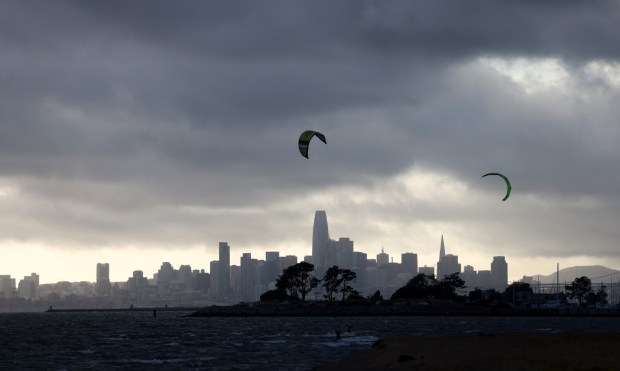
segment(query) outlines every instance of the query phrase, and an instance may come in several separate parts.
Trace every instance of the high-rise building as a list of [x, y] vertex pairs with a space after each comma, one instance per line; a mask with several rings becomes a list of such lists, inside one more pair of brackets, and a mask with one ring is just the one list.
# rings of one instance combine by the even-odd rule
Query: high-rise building
[[492, 275], [490, 270], [478, 270], [476, 277], [476, 282], [477, 286], [476, 287], [482, 290], [485, 290], [493, 288], [493, 280]]
[[312, 240], [312, 258], [315, 269], [320, 274], [326, 270], [328, 265], [327, 258], [330, 240], [327, 219], [325, 211], [319, 210], [315, 212]]
[[477, 286], [478, 285], [477, 280], [477, 272], [475, 271], [473, 266], [469, 265], [465, 265], [463, 268], [463, 271], [460, 277], [465, 282], [466, 288], [469, 292], [470, 291], [474, 290]]
[[38, 298], [39, 279], [39, 275], [32, 272], [30, 276], [26, 276], [19, 282], [18, 289], [19, 293], [19, 297], [29, 299], [34, 299]]
[[193, 270], [192, 275], [193, 277], [194, 289], [199, 291], [203, 293], [207, 293], [209, 289], [210, 285], [210, 279], [211, 275], [205, 272], [203, 268], [200, 270]]
[[330, 265], [336, 265], [344, 269], [351, 269], [353, 265], [354, 242], [346, 237], [342, 237], [337, 241], [333, 241], [332, 245], [335, 257], [335, 261]]
[[279, 257], [279, 252], [277, 251], [268, 251], [264, 254], [266, 255], [266, 259], [265, 259], [267, 262], [272, 261], [278, 261]]
[[266, 286], [271, 282], [275, 282], [277, 278], [281, 272], [279, 258], [279, 252], [276, 251], [272, 252], [266, 252], [266, 260], [262, 266], [261, 283]]
[[10, 275], [0, 275], [0, 298], [9, 298], [13, 297], [13, 293], [15, 290], [15, 279], [12, 279]]
[[418, 275], [419, 274], [431, 275], [434, 276], [435, 272], [434, 267], [429, 267], [425, 265], [424, 267], [419, 267], [418, 271]]
[[219, 266], [218, 289], [218, 295], [222, 296], [229, 295], [231, 286], [230, 283], [230, 247], [227, 242], [219, 242]]
[[352, 271], [356, 273], [356, 279], [353, 286], [356, 290], [360, 291], [366, 286], [365, 282], [367, 281], [365, 277], [368, 259], [367, 258], [367, 254], [362, 252], [353, 252], [353, 256]]
[[438, 271], [437, 279], [440, 280], [449, 275], [453, 273], [460, 273], [461, 269], [461, 265], [458, 261], [458, 256], [450, 254], [444, 255], [444, 261], [438, 262], [437, 273]]
[[190, 265], [181, 265], [179, 268], [178, 273], [178, 277], [185, 291], [190, 291], [193, 287], [193, 281], [192, 283], [193, 277], [192, 270]]
[[109, 277], [109, 263], [98, 263], [96, 267], [96, 283], [95, 290], [97, 295], [110, 295], [111, 285]]
[[445, 250], [443, 234], [441, 238], [440, 249], [440, 259], [437, 264], [437, 279], [440, 280], [444, 278], [444, 277], [453, 273], [460, 273], [461, 269], [461, 266], [458, 262], [458, 256], [450, 254], [445, 255]]
[[377, 263], [378, 268], [379, 267], [385, 264], [388, 264], [389, 262], [389, 254], [385, 253], [383, 247], [382, 248], [381, 253], [377, 254], [377, 260], [376, 258]]
[[220, 295], [218, 291], [220, 286], [219, 282], [220, 276], [220, 262], [216, 260], [210, 262], [210, 286], [208, 291], [210, 295], [216, 297]]
[[418, 271], [418, 263], [417, 254], [413, 253], [405, 253], [401, 254], [401, 266], [403, 272], [412, 274], [412, 276], [413, 276], [417, 275]]
[[491, 265], [491, 273], [493, 284], [493, 288], [499, 291], [504, 291], [508, 284], [508, 268], [507, 263], [504, 256], [494, 256]]
[[292, 255], [286, 255], [288, 256], [281, 257], [279, 258], [280, 262], [280, 272], [285, 269], [291, 266], [296, 265], [298, 261], [296, 256]]
[[251, 253], [243, 253], [243, 254], [240, 260], [240, 274], [239, 291], [241, 295], [245, 301], [253, 300], [255, 283], [254, 281], [255, 275], [255, 268], [251, 257]]
[[230, 282], [229, 294], [232, 293], [238, 294], [240, 290], [240, 266], [235, 265], [231, 265], [229, 269], [230, 273], [230, 278], [229, 282]]
[[168, 295], [170, 292], [171, 283], [175, 278], [175, 270], [170, 262], [162, 262], [161, 266], [157, 273], [157, 282], [156, 287], [157, 285], [158, 294], [164, 296]]
[[440, 248], [439, 260], [437, 261], [442, 261], [445, 256], [445, 249], [443, 235], [442, 233], [441, 237]]

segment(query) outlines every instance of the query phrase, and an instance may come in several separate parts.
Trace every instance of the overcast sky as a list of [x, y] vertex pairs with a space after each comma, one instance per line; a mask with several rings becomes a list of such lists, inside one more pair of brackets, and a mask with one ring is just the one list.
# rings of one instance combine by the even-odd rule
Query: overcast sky
[[[399, 263], [401, 252], [417, 252], [420, 265], [436, 265], [443, 233], [447, 252], [458, 255], [460, 264], [487, 270], [494, 255], [506, 256], [511, 281], [530, 274], [548, 274], [560, 266], [600, 264], [620, 269], [620, 6], [618, 0], [336, 1], [7, 1], [0, 3], [0, 272], [18, 278], [36, 271], [43, 282], [94, 280], [96, 263], [109, 262], [112, 281], [126, 280], [137, 268], [151, 278], [163, 261], [206, 269], [217, 257], [219, 241], [229, 241], [233, 265], [244, 251], [263, 259], [265, 251], [279, 250], [281, 255], [310, 255], [314, 210], [326, 210], [331, 238], [351, 237], [357, 250], [374, 257], [382, 248]], [[327, 144], [312, 140], [307, 160], [297, 150], [298, 135], [309, 128], [326, 134]], [[500, 177], [480, 177], [494, 170], [509, 176], [513, 187], [511, 197], [504, 202], [505, 185]]]

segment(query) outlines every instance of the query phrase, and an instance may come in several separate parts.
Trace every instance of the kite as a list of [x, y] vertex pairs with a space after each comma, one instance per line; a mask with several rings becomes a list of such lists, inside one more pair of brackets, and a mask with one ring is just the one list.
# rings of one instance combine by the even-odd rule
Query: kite
[[494, 175], [499, 176], [503, 178], [505, 182], [507, 187], [507, 191], [505, 196], [502, 201], [505, 201], [509, 196], [511, 192], [511, 185], [507, 177], [499, 173], [497, 173], [491, 172], [493, 173], [488, 173], [482, 176], [483, 178], [489, 175]]
[[325, 136], [321, 133], [314, 131], [310, 130], [306, 130], [300, 135], [298, 144], [300, 153], [308, 159], [308, 154], [309, 144], [311, 140], [314, 136], [318, 137], [320, 140], [326, 144], [326, 140]]

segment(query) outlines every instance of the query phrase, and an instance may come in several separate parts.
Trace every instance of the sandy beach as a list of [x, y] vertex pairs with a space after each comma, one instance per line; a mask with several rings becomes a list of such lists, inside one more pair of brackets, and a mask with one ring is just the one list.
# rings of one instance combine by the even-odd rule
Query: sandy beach
[[344, 370], [505, 370], [620, 370], [620, 333], [530, 333], [526, 334], [483, 334], [456, 336], [430, 337], [397, 337], [382, 339], [376, 342], [371, 349], [352, 355], [337, 362], [316, 368], [317, 371]]

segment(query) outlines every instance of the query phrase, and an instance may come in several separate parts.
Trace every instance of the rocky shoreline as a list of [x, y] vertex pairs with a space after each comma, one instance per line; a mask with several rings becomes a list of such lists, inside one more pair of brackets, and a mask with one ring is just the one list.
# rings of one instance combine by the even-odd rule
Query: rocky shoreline
[[315, 368], [314, 371], [368, 370], [527, 370], [620, 370], [620, 357], [616, 357], [620, 342], [620, 333], [521, 333], [519, 334], [482, 334], [465, 336], [409, 337], [397, 337], [382, 339], [376, 342], [371, 349], [354, 354], [336, 362]]
[[556, 309], [530, 309], [483, 306], [438, 304], [428, 305], [330, 305], [314, 303], [305, 303], [303, 304], [247, 304], [224, 306], [211, 306], [200, 309], [190, 315], [196, 317], [302, 317], [325, 316], [329, 317], [348, 316], [585, 316], [620, 317], [619, 311], [578, 312], [564, 311]]

